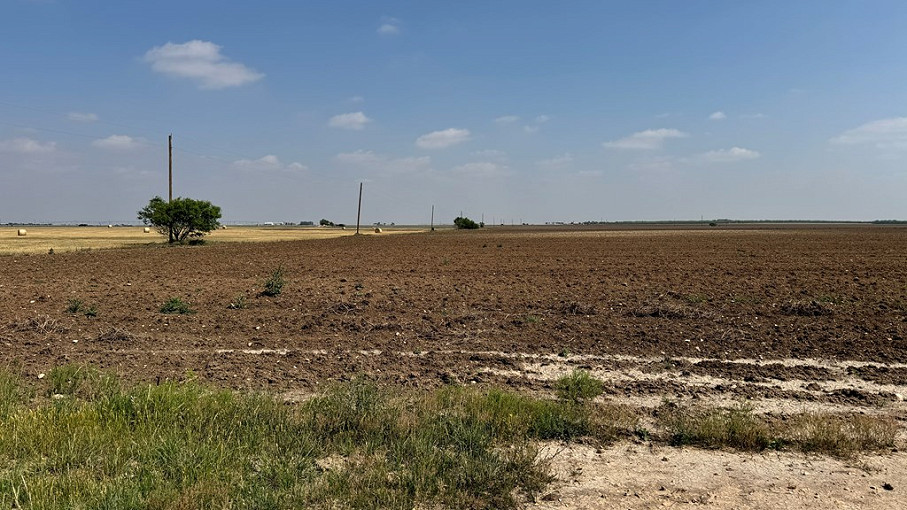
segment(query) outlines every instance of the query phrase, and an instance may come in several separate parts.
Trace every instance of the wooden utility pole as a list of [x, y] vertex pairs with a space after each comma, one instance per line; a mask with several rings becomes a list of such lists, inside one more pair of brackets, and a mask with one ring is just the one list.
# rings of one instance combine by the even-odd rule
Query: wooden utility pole
[[431, 231], [434, 231], [433, 221], [434, 211], [434, 205], [432, 205], [431, 214]]
[[359, 196], [359, 202], [357, 216], [357, 223], [356, 234], [358, 235], [359, 234], [360, 226], [361, 210], [362, 194], [363, 184], [361, 181], [360, 185]]
[[168, 155], [169, 159], [168, 172], [169, 180], [168, 178], [169, 187], [168, 198], [168, 202], [172, 202], [172, 190], [173, 192], [172, 179], [173, 158], [172, 153], [172, 132], [168, 137]]

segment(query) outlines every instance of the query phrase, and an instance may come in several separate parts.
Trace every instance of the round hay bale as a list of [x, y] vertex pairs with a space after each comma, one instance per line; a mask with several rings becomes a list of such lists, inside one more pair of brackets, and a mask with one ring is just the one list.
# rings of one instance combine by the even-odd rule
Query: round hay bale
[[146, 233], [150, 233], [150, 231], [151, 231], [149, 227], [144, 227], [143, 232]]
[[227, 226], [225, 225], [221, 225], [221, 229], [224, 230], [228, 229], [227, 228]]
[[382, 233], [382, 229], [380, 227], [376, 227], [374, 230], [375, 233]]
[[113, 228], [113, 225], [110, 224], [106, 227], [109, 228]]
[[17, 234], [19, 236], [26, 236], [27, 234], [27, 230], [25, 229], [18, 229]]

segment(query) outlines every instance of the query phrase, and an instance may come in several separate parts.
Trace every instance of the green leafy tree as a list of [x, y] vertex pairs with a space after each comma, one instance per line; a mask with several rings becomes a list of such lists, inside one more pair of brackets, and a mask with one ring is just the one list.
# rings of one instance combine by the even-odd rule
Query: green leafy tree
[[220, 226], [221, 209], [207, 201], [178, 197], [169, 202], [164, 200], [159, 195], [150, 200], [149, 204], [138, 212], [138, 219], [142, 220], [144, 224], [154, 226], [160, 234], [167, 235], [169, 243], [182, 243], [191, 238], [199, 238]]
[[457, 217], [454, 221], [455, 226], [459, 229], [477, 229], [481, 226], [475, 222], [467, 217]]

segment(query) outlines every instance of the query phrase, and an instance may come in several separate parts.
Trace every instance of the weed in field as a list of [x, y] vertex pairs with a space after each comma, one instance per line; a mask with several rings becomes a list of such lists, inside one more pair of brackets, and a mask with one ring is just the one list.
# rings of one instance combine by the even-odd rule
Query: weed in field
[[68, 300], [67, 309], [66, 307], [66, 312], [73, 314], [79, 313], [81, 311], [84, 304], [82, 300], [73, 298]]
[[240, 293], [234, 298], [228, 306], [229, 309], [245, 309], [247, 306], [246, 301], [246, 297], [244, 293]]
[[590, 373], [584, 370], [576, 370], [571, 373], [560, 378], [555, 383], [555, 390], [557, 395], [560, 400], [579, 404], [593, 399], [602, 394], [604, 387], [603, 382], [591, 376]]
[[68, 300], [66, 311], [71, 314], [81, 313], [90, 318], [97, 316], [98, 312], [95, 305], [86, 305], [82, 300], [73, 298]]
[[283, 288], [286, 282], [285, 281], [284, 270], [282, 266], [278, 266], [263, 283], [263, 290], [260, 294], [273, 297], [281, 294]]
[[190, 309], [189, 304], [184, 302], [178, 297], [171, 298], [160, 307], [159, 312], [167, 314], [191, 314], [196, 313]]
[[834, 315], [834, 307], [829, 303], [812, 300], [810, 301], [789, 301], [781, 305], [781, 312], [787, 315], [810, 317]]

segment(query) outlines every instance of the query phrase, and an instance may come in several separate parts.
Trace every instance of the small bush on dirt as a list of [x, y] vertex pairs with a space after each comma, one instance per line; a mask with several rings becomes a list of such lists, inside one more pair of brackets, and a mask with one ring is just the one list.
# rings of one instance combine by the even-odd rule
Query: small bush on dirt
[[555, 383], [556, 394], [560, 400], [579, 404], [593, 399], [602, 394], [604, 386], [602, 381], [596, 379], [588, 372], [584, 370], [575, 370], [570, 374], [559, 378]]
[[167, 314], [190, 314], [195, 313], [189, 306], [189, 304], [185, 303], [178, 297], [171, 298], [160, 307], [160, 312]]
[[264, 282], [263, 287], [262, 295], [274, 297], [273, 296], [280, 295], [285, 284], [284, 270], [282, 266], [278, 266]]

